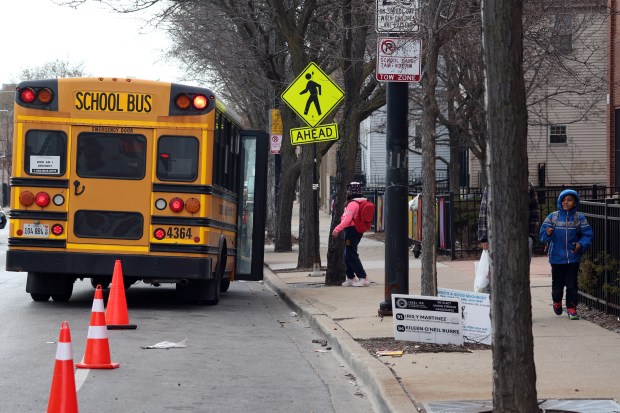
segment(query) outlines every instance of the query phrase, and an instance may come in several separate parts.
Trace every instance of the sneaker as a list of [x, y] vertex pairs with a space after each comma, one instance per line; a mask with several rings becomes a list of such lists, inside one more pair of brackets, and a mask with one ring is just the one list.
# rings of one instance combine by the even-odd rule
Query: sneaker
[[345, 282], [342, 283], [342, 286], [347, 287], [355, 286], [354, 285], [357, 279], [353, 278], [346, 278]]
[[578, 320], [579, 318], [575, 308], [567, 308], [567, 313], [570, 320]]
[[355, 287], [366, 287], [371, 285], [370, 281], [367, 277], [365, 278], [359, 278], [358, 281], [354, 282], [352, 285]]
[[560, 302], [553, 302], [553, 309], [556, 315], [561, 315], [562, 313], [562, 303]]

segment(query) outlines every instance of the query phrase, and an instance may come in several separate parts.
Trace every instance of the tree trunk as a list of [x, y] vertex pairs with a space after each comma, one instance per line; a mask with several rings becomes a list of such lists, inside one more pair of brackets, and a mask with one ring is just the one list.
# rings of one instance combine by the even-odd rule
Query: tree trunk
[[292, 111], [287, 108], [282, 108], [281, 113], [283, 124], [283, 140], [281, 150], [281, 162], [280, 185], [278, 197], [279, 202], [276, 206], [278, 210], [275, 231], [276, 235], [274, 249], [275, 252], [284, 252], [292, 250], [291, 229], [292, 212], [294, 199], [295, 189], [300, 171], [300, 161], [296, 158], [295, 151], [290, 142], [289, 132], [291, 128], [297, 126], [295, 116]]
[[460, 190], [460, 173], [461, 167], [460, 163], [461, 157], [461, 147], [460, 143], [464, 134], [460, 127], [455, 126], [453, 127], [448, 127], [449, 133], [450, 153], [449, 176], [449, 191], [455, 194], [458, 194]]
[[440, 3], [436, 0], [431, 0], [426, 15], [428, 24], [427, 35], [425, 39], [423, 63], [424, 71], [422, 80], [423, 110], [421, 118], [422, 140], [422, 243], [421, 266], [421, 295], [436, 296], [437, 290], [435, 214], [436, 170], [435, 163], [436, 123], [439, 113], [435, 92], [438, 81], [437, 73], [437, 67], [440, 44], [439, 37], [433, 24], [435, 13]]
[[493, 368], [493, 398], [494, 412], [538, 412], [533, 344], [530, 283], [529, 279], [528, 238], [527, 116], [522, 53], [522, 2], [513, 0], [499, 1], [483, 0], [483, 25], [487, 88], [488, 140], [490, 161], [489, 222], [489, 237], [491, 258], [492, 286]]
[[[275, 166], [276, 161], [275, 158], [281, 155], [269, 154], [268, 162], [267, 189], [267, 205], [277, 205], [276, 191]], [[266, 215], [266, 235], [270, 241], [275, 236], [276, 208], [267, 208]]]
[[[341, 144], [336, 156], [337, 168], [335, 182], [334, 208], [332, 212], [331, 223], [330, 229], [333, 230], [340, 222], [340, 218], [344, 210], [346, 203], [346, 195], [347, 186], [351, 181], [354, 174], [354, 170], [357, 154], [359, 127], [359, 122], [356, 117], [346, 116], [341, 124], [343, 128], [341, 132]], [[344, 247], [344, 240], [342, 234], [336, 239], [330, 237], [328, 245], [327, 260], [328, 264], [327, 267], [325, 285], [339, 285], [345, 280], [345, 270], [343, 257]], [[364, 257], [360, 257], [363, 263]]]

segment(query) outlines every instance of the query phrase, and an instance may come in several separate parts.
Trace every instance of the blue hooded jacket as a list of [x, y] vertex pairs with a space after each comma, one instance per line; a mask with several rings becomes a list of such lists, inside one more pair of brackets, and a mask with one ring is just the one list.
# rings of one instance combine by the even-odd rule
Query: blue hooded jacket
[[[553, 217], [554, 213], [549, 214], [542, 224], [539, 233], [540, 241], [544, 243], [549, 243], [549, 260], [550, 264], [560, 264], [579, 263], [583, 253], [592, 243], [593, 232], [584, 215], [577, 211], [580, 201], [578, 193], [570, 188], [561, 192], [557, 201], [558, 211], [556, 211], [558, 215], [555, 226], [553, 222]], [[574, 208], [568, 211], [564, 211], [562, 207], [562, 199], [567, 195], [573, 195], [576, 199], [576, 203]], [[574, 243], [579, 243], [582, 247], [577, 253], [573, 252], [574, 248]], [[555, 228], [551, 236], [547, 236], [546, 228]]]

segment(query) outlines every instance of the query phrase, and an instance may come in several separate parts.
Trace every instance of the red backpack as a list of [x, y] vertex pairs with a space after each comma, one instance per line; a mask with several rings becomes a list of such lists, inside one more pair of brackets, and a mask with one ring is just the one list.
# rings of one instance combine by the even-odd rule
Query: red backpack
[[375, 205], [371, 201], [367, 200], [358, 201], [354, 200], [359, 206], [357, 215], [354, 218], [354, 224], [356, 231], [360, 233], [364, 233], [370, 229], [374, 220], [375, 209]]

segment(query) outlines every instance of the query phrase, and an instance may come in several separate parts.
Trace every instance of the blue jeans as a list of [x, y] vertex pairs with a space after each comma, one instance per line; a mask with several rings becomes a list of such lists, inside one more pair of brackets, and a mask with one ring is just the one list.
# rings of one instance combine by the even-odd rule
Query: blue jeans
[[358, 245], [363, 235], [356, 231], [354, 227], [352, 226], [344, 229], [345, 244], [344, 257], [346, 278], [352, 279], [357, 275], [358, 278], [366, 278], [367, 275], [360, 260], [358, 252]]

